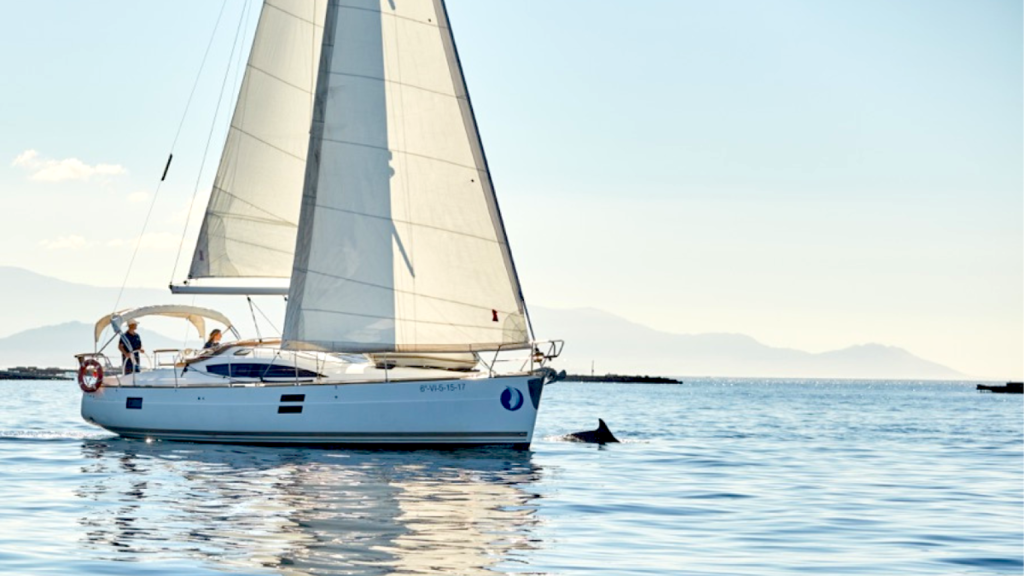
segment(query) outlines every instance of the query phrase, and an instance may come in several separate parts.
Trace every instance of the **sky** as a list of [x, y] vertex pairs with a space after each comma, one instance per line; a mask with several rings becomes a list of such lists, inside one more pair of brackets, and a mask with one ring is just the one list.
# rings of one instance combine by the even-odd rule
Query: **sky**
[[[767, 344], [817, 352], [870, 342], [898, 346], [973, 376], [1020, 379], [1024, 370], [1024, 17], [1020, 1], [865, 0], [856, 2], [727, 0], [722, 2], [573, 0], [515, 2], [448, 0], [448, 8], [527, 303], [555, 307], [595, 307], [671, 333], [745, 333]], [[228, 0], [188, 115], [182, 114], [223, 2], [213, 0], [0, 2], [0, 200], [6, 224], [0, 228], [0, 262], [79, 283], [119, 286], [136, 244], [140, 245], [128, 285], [158, 287], [183, 279], [233, 103], [230, 93], [215, 112], [222, 81], [237, 87], [235, 33], [251, 39], [258, 1]], [[152, 203], [172, 143], [176, 159]], [[152, 218], [141, 234], [151, 202]]]

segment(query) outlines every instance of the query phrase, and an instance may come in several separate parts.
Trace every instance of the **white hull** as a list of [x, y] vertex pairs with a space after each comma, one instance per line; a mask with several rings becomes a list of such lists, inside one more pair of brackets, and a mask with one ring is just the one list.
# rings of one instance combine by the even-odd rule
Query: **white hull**
[[277, 445], [381, 446], [396, 447], [440, 447], [502, 445], [525, 449], [530, 445], [545, 378], [538, 375], [499, 376], [390, 382], [358, 382], [306, 384], [272, 384], [184, 386], [101, 386], [97, 391], [83, 394], [81, 409], [83, 419], [125, 437], [200, 442]]

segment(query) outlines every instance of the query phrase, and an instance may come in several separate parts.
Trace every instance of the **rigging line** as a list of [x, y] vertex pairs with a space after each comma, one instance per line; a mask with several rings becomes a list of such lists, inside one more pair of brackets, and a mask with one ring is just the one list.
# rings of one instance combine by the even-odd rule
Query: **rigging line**
[[312, 6], [313, 15], [310, 24], [311, 30], [310, 35], [311, 39], [310, 66], [310, 116], [312, 119], [312, 112], [315, 105], [315, 96], [316, 72], [319, 64], [316, 58], [316, 27], [315, 23], [316, 19], [316, 6], [315, 2]]
[[240, 51], [239, 40], [249, 7], [247, 2], [243, 7], [236, 29], [235, 36], [232, 42], [232, 48], [228, 58], [228, 64], [223, 77], [222, 84], [216, 105], [214, 109], [214, 118], [211, 124], [204, 150], [201, 163], [198, 171], [193, 193], [186, 216], [182, 235], [177, 252], [169, 284], [174, 281], [188, 227], [202, 177], [216, 125], [216, 120], [220, 110], [235, 54], [236, 48]]
[[184, 110], [172, 143], [171, 150], [173, 151], [180, 136], [186, 118], [195, 94], [204, 68], [215, 39], [217, 35], [216, 33], [225, 10], [228, 0], [224, 0], [223, 2], [202, 59], [201, 63], [191, 90]]
[[178, 126], [170, 148], [169, 157], [161, 178], [156, 187], [140, 233], [131, 257], [113, 309], [115, 312], [119, 305], [129, 278], [140, 247], [142, 243], [142, 238], [148, 226], [159, 193], [168, 171], [173, 153], [179, 138], [190, 107], [214, 40], [228, 0], [223, 0], [194, 82], [189, 95]]
[[251, 300], [249, 296], [250, 304], [264, 319], [269, 326], [280, 336], [281, 332], [274, 324], [269, 318], [255, 302]]
[[[240, 76], [242, 70], [245, 66], [243, 59], [244, 50], [239, 49], [237, 59], [235, 65], [235, 75], [232, 86], [239, 86], [239, 92], [240, 90]], [[247, 2], [244, 5], [242, 19], [244, 21], [252, 16], [249, 13], [253, 12], [248, 8], [251, 4]], [[231, 122], [229, 122], [227, 132], [230, 132]], [[245, 25], [249, 25], [247, 21]], [[244, 37], [243, 39], [243, 46], [244, 44]]]
[[257, 340], [262, 343], [262, 336], [259, 328], [257, 319], [255, 313], [254, 304], [251, 297], [247, 296], [247, 300], [250, 310], [251, 315], [254, 323], [254, 327], [256, 331], [257, 335]]

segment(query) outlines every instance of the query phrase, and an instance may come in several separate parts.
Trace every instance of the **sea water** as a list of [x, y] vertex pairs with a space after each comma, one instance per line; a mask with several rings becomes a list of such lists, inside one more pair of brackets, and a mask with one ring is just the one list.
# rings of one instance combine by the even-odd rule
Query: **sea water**
[[[1022, 396], [979, 392], [969, 383], [729, 380], [713, 379], [666, 385], [556, 383], [546, 389], [532, 451], [482, 450], [397, 452], [243, 447], [124, 440], [84, 423], [78, 415], [79, 392], [74, 382], [0, 382], [0, 574], [658, 574], [786, 575], [849, 574], [1020, 574], [1024, 568], [1024, 460]], [[563, 433], [594, 428], [601, 416], [623, 443], [601, 446], [562, 441]]]

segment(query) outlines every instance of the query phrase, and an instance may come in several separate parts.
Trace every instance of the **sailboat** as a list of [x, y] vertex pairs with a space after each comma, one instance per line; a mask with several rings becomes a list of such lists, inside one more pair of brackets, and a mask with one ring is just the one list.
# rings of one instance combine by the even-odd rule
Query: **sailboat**
[[117, 311], [97, 321], [93, 352], [78, 355], [83, 419], [125, 437], [204, 442], [418, 447], [499, 445], [529, 448], [544, 386], [564, 375], [547, 366], [561, 352], [562, 342], [535, 342], [443, 0], [265, 0], [187, 279], [170, 287], [174, 294], [286, 295], [287, 303], [281, 339], [239, 339], [204, 350], [161, 350], [139, 355], [141, 367], [120, 372], [99, 343], [106, 326], [113, 329], [112, 341], [127, 342], [126, 327], [145, 315], [184, 318], [203, 336], [208, 319], [232, 332], [232, 321], [215, 310], [183, 305], [161, 305]]

